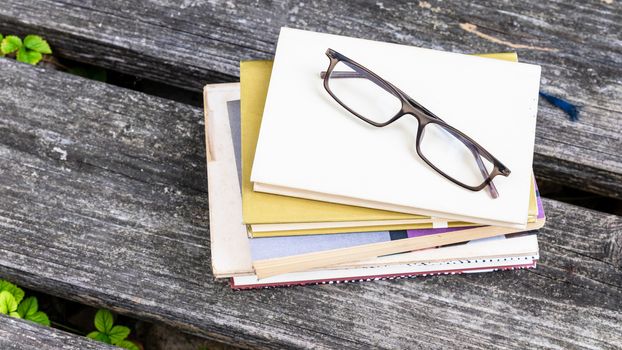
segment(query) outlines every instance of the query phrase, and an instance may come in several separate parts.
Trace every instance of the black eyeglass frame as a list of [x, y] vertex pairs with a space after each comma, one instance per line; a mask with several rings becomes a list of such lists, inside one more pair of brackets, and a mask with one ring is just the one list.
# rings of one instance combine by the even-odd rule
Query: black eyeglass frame
[[[406, 115], [410, 115], [418, 119], [418, 128], [416, 138], [416, 150], [418, 154], [429, 166], [449, 180], [462, 187], [472, 191], [479, 191], [490, 185], [490, 191], [493, 198], [497, 197], [498, 193], [492, 181], [496, 176], [501, 175], [507, 177], [512, 172], [496, 158], [474, 140], [468, 136], [445, 122], [440, 118], [417, 102], [412, 98], [392, 84], [365, 67], [334, 50], [329, 48], [326, 53], [330, 61], [328, 69], [321, 73], [325, 90], [344, 108], [365, 122], [376, 127], [383, 127], [391, 124]], [[420, 143], [426, 125], [432, 123], [438, 124], [467, 146], [472, 153], [484, 178], [483, 182], [477, 186], [470, 186], [448, 175], [436, 166], [421, 152]], [[400, 99], [402, 105], [400, 110], [391, 118], [387, 122], [379, 123], [364, 117], [346, 105], [331, 91], [329, 82], [330, 78], [367, 78], [380, 87]], [[334, 71], [335, 66], [341, 61], [355, 71], [345, 72]], [[493, 164], [493, 169], [489, 174], [482, 161], [482, 156]]]

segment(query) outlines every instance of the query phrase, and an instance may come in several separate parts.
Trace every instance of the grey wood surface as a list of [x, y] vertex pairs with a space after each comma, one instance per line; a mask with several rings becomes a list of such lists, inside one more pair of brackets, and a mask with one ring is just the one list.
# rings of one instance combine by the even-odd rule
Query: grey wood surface
[[182, 104], [0, 58], [0, 77], [7, 82], [0, 91], [0, 248], [0, 276], [27, 287], [148, 320], [165, 323], [194, 334], [245, 347], [262, 348], [403, 348], [490, 347], [517, 348], [622, 348], [622, 218], [545, 199], [548, 224], [540, 233], [541, 259], [538, 269], [517, 271], [247, 291], [232, 291], [224, 281], [215, 281], [210, 272], [208, 211], [202, 111]]
[[40, 350], [113, 350], [118, 348], [80, 336], [61, 331], [50, 327], [43, 326], [27, 321], [10, 318], [4, 315], [0, 315], [0, 349], [5, 350], [31, 350], [35, 349]]
[[622, 4], [618, 1], [476, 1], [315, 1], [311, 2], [289, 1], [138, 0], [134, 1], [50, 0], [39, 1], [4, 0], [0, 10], [0, 32], [43, 33], [49, 39], [58, 55], [198, 91], [208, 82], [237, 80], [239, 60], [272, 58], [280, 26], [288, 26], [464, 53], [517, 51], [521, 61], [543, 65], [542, 85], [544, 90], [564, 97], [582, 106], [582, 120], [577, 123], [569, 122], [562, 112], [541, 101], [538, 123], [534, 169], [540, 178], [608, 196], [622, 198], [622, 85]]

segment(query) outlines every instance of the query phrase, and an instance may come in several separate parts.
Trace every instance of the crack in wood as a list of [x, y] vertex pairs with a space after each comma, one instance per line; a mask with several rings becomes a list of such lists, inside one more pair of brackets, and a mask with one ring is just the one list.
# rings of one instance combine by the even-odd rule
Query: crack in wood
[[469, 23], [459, 23], [460, 28], [468, 32], [476, 35], [482, 38], [491, 42], [507, 46], [516, 49], [525, 49], [543, 51], [553, 52], [557, 52], [559, 50], [555, 48], [540, 47], [529, 45], [521, 44], [517, 44], [501, 39], [495, 37], [484, 33], [478, 30], [478, 28], [475, 24]]

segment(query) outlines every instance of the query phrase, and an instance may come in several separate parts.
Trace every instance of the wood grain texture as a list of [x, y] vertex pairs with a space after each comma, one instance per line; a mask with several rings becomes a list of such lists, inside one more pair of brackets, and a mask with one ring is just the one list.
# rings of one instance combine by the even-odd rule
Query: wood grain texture
[[43, 350], [114, 350], [118, 348], [80, 336], [61, 331], [50, 327], [46, 327], [27, 321], [10, 318], [4, 315], [0, 315], [0, 349], [5, 350], [30, 350], [34, 349]]
[[549, 219], [541, 234], [541, 264], [536, 270], [429, 277], [415, 279], [232, 292], [225, 282], [214, 280], [210, 272], [208, 213], [202, 111], [188, 106], [60, 73], [0, 59], [0, 77], [11, 82], [0, 89], [0, 268], [0, 276], [26, 287], [148, 320], [162, 322], [184, 331], [239, 346], [257, 348], [445, 348], [449, 347], [492, 348], [622, 348], [622, 218], [545, 199], [544, 203]]
[[581, 122], [571, 123], [562, 112], [541, 101], [538, 123], [534, 168], [538, 177], [607, 196], [622, 198], [622, 55], [622, 4], [618, 1], [476, 1], [325, 1], [301, 2], [297, 1], [145, 0], [117, 2], [86, 0], [5, 0], [0, 8], [0, 32], [44, 33], [59, 55], [197, 91], [209, 82], [237, 80], [239, 60], [272, 58], [280, 26], [288, 26], [464, 53], [517, 51], [521, 61], [543, 65], [542, 87], [546, 91], [567, 98], [582, 106]]

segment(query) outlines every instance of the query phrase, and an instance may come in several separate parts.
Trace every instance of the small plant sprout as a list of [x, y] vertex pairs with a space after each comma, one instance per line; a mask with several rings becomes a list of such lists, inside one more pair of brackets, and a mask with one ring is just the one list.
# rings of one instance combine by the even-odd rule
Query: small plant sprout
[[130, 333], [130, 329], [127, 327], [119, 325], [114, 325], [114, 319], [112, 314], [109, 310], [101, 309], [96, 312], [94, 323], [96, 330], [88, 334], [86, 337], [123, 348], [133, 350], [140, 350], [138, 346], [132, 342], [126, 339]]
[[24, 299], [25, 294], [23, 290], [10, 282], [4, 280], [0, 280], [0, 314], [10, 315], [10, 317], [19, 318], [27, 320], [44, 325], [50, 326], [50, 321], [47, 315], [43, 312], [38, 310], [38, 301], [36, 297], [29, 297]]
[[0, 53], [2, 56], [9, 55], [15, 55], [16, 60], [18, 61], [30, 64], [35, 65], [41, 61], [44, 54], [51, 54], [52, 50], [46, 40], [39, 36], [35, 35], [27, 35], [23, 40], [14, 35], [8, 35], [4, 38], [0, 33]]

